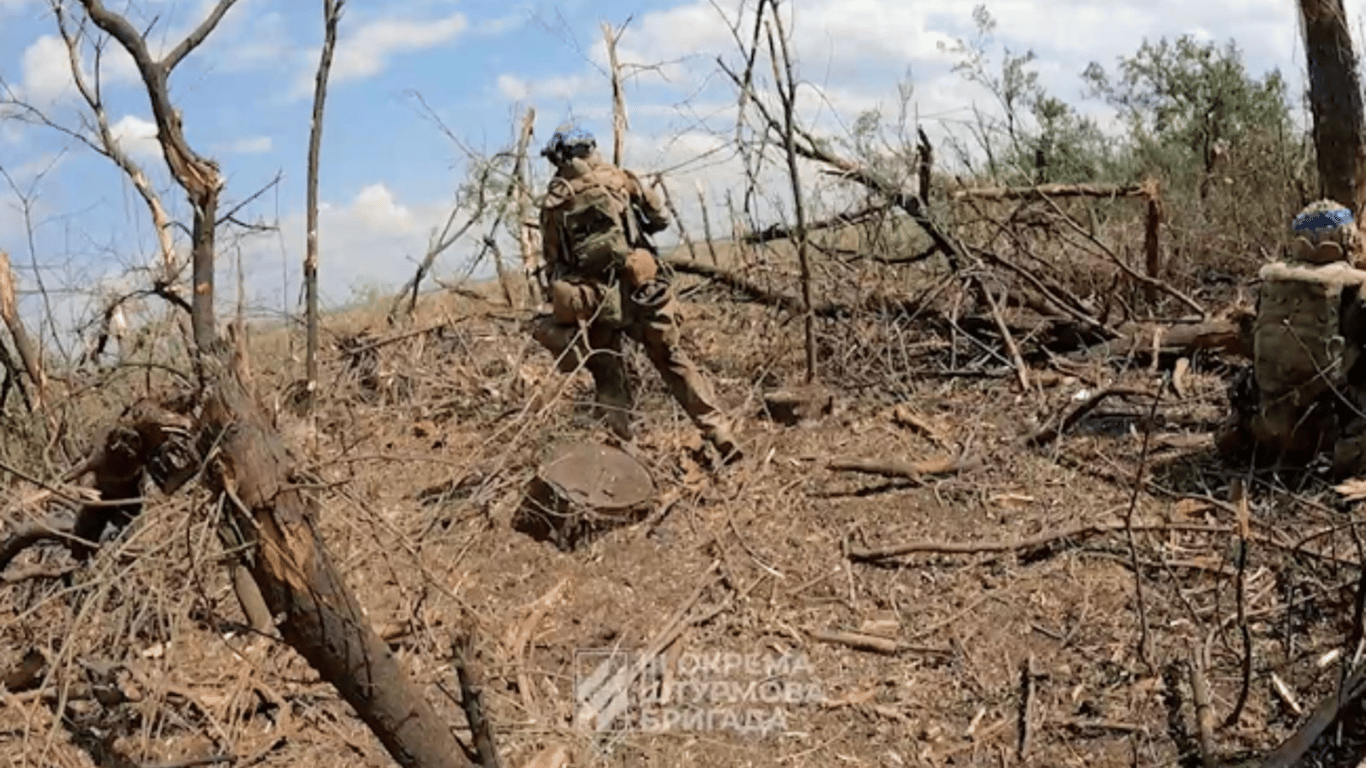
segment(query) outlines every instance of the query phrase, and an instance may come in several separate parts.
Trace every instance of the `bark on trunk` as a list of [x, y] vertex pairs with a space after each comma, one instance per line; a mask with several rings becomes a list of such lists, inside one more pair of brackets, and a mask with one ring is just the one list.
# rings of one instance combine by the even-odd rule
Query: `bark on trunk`
[[235, 498], [234, 509], [241, 530], [255, 530], [257, 547], [247, 564], [285, 641], [302, 655], [329, 682], [333, 684], [401, 766], [449, 768], [472, 765], [452, 733], [419, 688], [409, 678], [386, 643], [375, 632], [335, 566], [313, 522], [311, 501], [290, 483], [290, 461], [279, 439], [235, 371], [224, 372], [207, 402], [201, 425], [205, 443], [222, 436], [219, 471], [213, 473], [213, 482]]
[[1309, 76], [1309, 91], [1318, 168], [1324, 195], [1352, 208], [1359, 220], [1366, 202], [1366, 149], [1362, 142], [1363, 119], [1362, 91], [1353, 47], [1342, 0], [1301, 0], [1300, 7]]

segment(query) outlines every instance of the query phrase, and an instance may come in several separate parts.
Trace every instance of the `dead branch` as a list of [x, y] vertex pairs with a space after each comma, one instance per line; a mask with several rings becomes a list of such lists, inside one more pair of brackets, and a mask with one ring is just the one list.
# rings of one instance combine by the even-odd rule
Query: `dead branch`
[[706, 244], [711, 263], [715, 265], [719, 264], [714, 235], [712, 229], [708, 206], [704, 188], [700, 180], [696, 180], [696, 189], [703, 229], [704, 243]]
[[427, 251], [414, 275], [395, 296], [386, 318], [388, 325], [395, 325], [406, 300], [408, 305], [406, 311], [410, 314], [415, 310], [422, 280], [430, 271], [436, 259], [469, 231], [482, 217], [487, 207], [487, 185], [493, 170], [493, 163], [484, 163], [481, 167], [475, 184], [476, 194], [475, 204], [467, 219], [459, 229], [452, 231], [457, 215], [464, 206], [458, 201], [452, 208], [439, 232], [434, 229], [429, 240]]
[[[955, 272], [969, 261], [966, 250], [960, 242], [942, 229], [930, 216], [924, 201], [919, 195], [867, 168], [833, 153], [826, 143], [818, 140], [802, 129], [794, 129], [793, 133], [802, 140], [792, 142], [793, 151], [804, 158], [827, 164], [837, 170], [841, 177], [862, 185], [882, 196], [907, 213], [946, 256]], [[755, 105], [769, 130], [780, 137], [784, 134], [784, 124], [774, 117], [763, 102], [750, 92], [752, 88], [748, 77], [743, 79], [718, 58], [719, 66], [742, 92], [742, 97]]]
[[[1116, 338], [1120, 336], [1119, 332], [1109, 327], [1091, 314], [1079, 297], [1053, 279], [1022, 267], [989, 249], [968, 247], [968, 252], [992, 264], [1005, 268], [1025, 281], [1041, 296], [1045, 298], [1047, 303], [1040, 307], [1042, 313], [1051, 315], [1060, 312], [1064, 315], [1070, 317], [1090, 331], [1101, 335], [1105, 338]], [[1028, 246], [1021, 242], [1014, 231], [1001, 225], [1022, 250], [1029, 251]], [[1050, 303], [1057, 311], [1049, 308]]]
[[[1068, 215], [1050, 198], [1044, 197], [1045, 201], [1066, 225], [1095, 246], [1129, 277], [1150, 290], [1159, 290], [1176, 299], [1196, 313], [1203, 319], [1209, 314], [1202, 305], [1155, 275], [1153, 264], [1157, 264], [1160, 271], [1160, 261], [1152, 255], [1156, 247], [1156, 239], [1151, 246], [1145, 244], [1145, 249], [1149, 254], [1149, 275], [1144, 275], [1136, 271], [1107, 246], [1086, 229], [1082, 227]], [[1150, 210], [1148, 218], [1150, 222], [1161, 213], [1155, 214]], [[1155, 239], [1155, 227], [1151, 227]]]
[[[804, 325], [806, 369], [805, 380], [808, 384], [814, 382], [817, 374], [815, 327], [812, 294], [812, 279], [806, 229], [806, 209], [797, 157], [795, 111], [797, 82], [793, 70], [786, 32], [783, 28], [777, 0], [770, 0], [772, 26], [767, 28], [767, 39], [775, 83], [781, 104], [783, 117], [780, 133], [785, 153], [792, 195], [795, 220], [794, 236], [799, 267]], [[775, 36], [773, 27], [777, 28], [778, 46], [774, 41]], [[779, 70], [779, 48], [781, 52], [781, 74]]]
[[[484, 240], [485, 248], [491, 252], [503, 297], [509, 306], [515, 309], [520, 308], [520, 303], [514, 297], [510, 277], [507, 273], [495, 239], [497, 231], [510, 211], [514, 211], [521, 215], [521, 208], [518, 201], [527, 195], [526, 190], [521, 187], [519, 179], [519, 169], [525, 164], [528, 146], [532, 135], [532, 113], [529, 111], [519, 133], [514, 152], [512, 176], [509, 180], [503, 203], [499, 208]], [[525, 230], [524, 217], [518, 225], [519, 246], [522, 250], [523, 264], [526, 265], [526, 249], [529, 245], [522, 240]]]
[[486, 681], [475, 657], [473, 642], [473, 621], [467, 616], [463, 627], [452, 643], [452, 655], [461, 693], [461, 705], [466, 715], [476, 751], [482, 768], [501, 768], [502, 764], [497, 751], [492, 726], [487, 716], [487, 704], [483, 695]]
[[613, 150], [612, 161], [614, 165], [622, 166], [625, 135], [628, 126], [620, 66], [617, 57], [617, 44], [625, 28], [625, 24], [617, 31], [610, 24], [604, 21], [600, 24], [604, 39], [608, 60], [611, 86], [613, 110]]
[[1235, 584], [1236, 619], [1243, 643], [1242, 676], [1239, 694], [1224, 724], [1226, 728], [1236, 726], [1242, 714], [1250, 693], [1253, 668], [1253, 640], [1246, 613], [1246, 572], [1250, 540], [1250, 524], [1246, 488], [1242, 478], [1235, 478], [1231, 487], [1233, 502], [1237, 510], [1238, 551]]
[[1217, 351], [1227, 354], [1249, 357], [1251, 352], [1247, 344], [1247, 333], [1243, 324], [1251, 321], [1252, 315], [1239, 315], [1236, 319], [1170, 325], [1154, 324], [1130, 324], [1119, 328], [1121, 335], [1113, 340], [1103, 342], [1075, 355], [1090, 357], [1120, 357], [1151, 354], [1154, 346], [1154, 335], [1158, 333], [1157, 351], [1162, 354], [1176, 354], [1187, 356], [1197, 350]]
[[194, 152], [185, 140], [179, 111], [171, 101], [168, 84], [170, 73], [181, 60], [205, 40], [237, 0], [219, 0], [202, 22], [160, 61], [152, 58], [142, 34], [121, 15], [108, 10], [100, 0], [81, 0], [82, 6], [93, 23], [123, 46], [133, 60], [146, 88], [164, 157], [171, 175], [189, 196], [194, 215], [192, 230], [193, 291], [194, 295], [192, 322], [195, 340], [201, 352], [218, 337], [213, 308], [216, 213], [218, 197], [224, 182], [216, 164]]
[[1034, 718], [1036, 681], [1033, 653], [1021, 664], [1020, 675], [1020, 701], [1018, 721], [1017, 759], [1024, 761], [1028, 754], [1031, 743], [1032, 730], [1031, 725]]
[[318, 205], [319, 165], [328, 79], [336, 43], [338, 26], [346, 0], [323, 0], [323, 16], [324, 38], [315, 75], [314, 92], [307, 159], [306, 182], [306, 246], [303, 270], [305, 297], [306, 348], [305, 353], [305, 408], [311, 411], [315, 404], [318, 372], [318, 287], [317, 283], [319, 214]]
[[1029, 369], [1022, 356], [1014, 337], [1002, 316], [1000, 306], [1004, 299], [999, 300], [992, 296], [989, 290], [980, 277], [974, 276], [973, 281], [979, 289], [982, 297], [986, 299], [993, 319], [1012, 360], [1022, 391], [1029, 392], [1030, 386]]
[[1050, 198], [1081, 197], [1113, 198], [1120, 197], [1146, 197], [1147, 191], [1143, 184], [1120, 185], [1108, 184], [1042, 184], [1028, 187], [1002, 187], [953, 190], [950, 194], [950, 199], [956, 201], [968, 199], [985, 200], [1033, 200]]
[[1140, 631], [1137, 653], [1140, 660], [1151, 669], [1151, 632], [1144, 594], [1143, 585], [1133, 521], [1137, 506], [1138, 497], [1144, 485], [1145, 474], [1148, 468], [1153, 428], [1156, 412], [1162, 396], [1162, 389], [1159, 388], [1150, 405], [1144, 431], [1138, 464], [1130, 491], [1130, 496], [1125, 512], [1125, 529], [1130, 568], [1133, 570], [1136, 611], [1138, 615]]
[[1259, 768], [1293, 768], [1324, 765], [1345, 766], [1354, 765], [1359, 761], [1354, 753], [1349, 761], [1328, 763], [1323, 760], [1324, 753], [1337, 751], [1333, 734], [1341, 724], [1346, 731], [1349, 727], [1358, 738], [1366, 711], [1366, 667], [1360, 667], [1349, 675], [1337, 689], [1323, 698], [1306, 721], [1260, 763]]
[[946, 654], [951, 653], [944, 649], [913, 645], [890, 638], [860, 632], [818, 629], [807, 631], [812, 639], [829, 644], [842, 645], [853, 649], [888, 655], [897, 655], [908, 652], [914, 652], [932, 654]]
[[[1080, 524], [1015, 541], [944, 542], [934, 541], [911, 542], [878, 549], [851, 548], [848, 553], [849, 560], [870, 562], [911, 554], [974, 554], [1024, 552], [1041, 548], [1068, 539], [1124, 531], [1127, 524], [1121, 522]], [[1164, 523], [1135, 524], [1131, 527], [1136, 531], [1185, 531], [1207, 533], [1226, 533], [1231, 529], [1224, 526]]]
[[173, 287], [177, 271], [174, 243], [172, 235], [173, 223], [161, 199], [144, 170], [128, 153], [113, 134], [102, 96], [101, 85], [98, 80], [100, 45], [96, 49], [96, 80], [92, 83], [87, 81], [80, 66], [78, 36], [69, 29], [64, 3], [52, 0], [50, 4], [67, 50], [71, 73], [78, 92], [93, 114], [97, 142], [84, 139], [87, 145], [114, 163], [129, 180], [148, 209], [157, 238], [161, 261], [161, 279], [169, 293], [176, 295]]
[[953, 474], [982, 467], [981, 459], [958, 457], [946, 457], [911, 463], [889, 460], [846, 458], [834, 459], [828, 462], [826, 466], [830, 471], [856, 472], [891, 478], [900, 478], [919, 479], [927, 475]]
[[1212, 768], [1215, 764], [1215, 757], [1213, 745], [1213, 713], [1205, 670], [1202, 644], [1192, 641], [1189, 657], [1189, 671], [1201, 761], [1205, 768]]
[[680, 239], [688, 250], [691, 260], [697, 264], [701, 264], [693, 238], [689, 234], [676, 207], [668, 186], [664, 180], [662, 174], [655, 174], [652, 184], [659, 190], [665, 206], [674, 224], [678, 230]]
[[[804, 225], [807, 232], [836, 229], [857, 225], [886, 212], [890, 206], [886, 203], [876, 203], [850, 212], [838, 214], [832, 217], [809, 222]], [[795, 233], [793, 228], [780, 224], [774, 224], [758, 232], [750, 232], [743, 235], [743, 241], [747, 244], [760, 244], [778, 240], [795, 239]]]
[[1128, 387], [1107, 387], [1096, 392], [1088, 397], [1055, 425], [1042, 428], [1029, 438], [1029, 443], [1036, 446], [1046, 445], [1061, 437], [1064, 433], [1098, 406], [1106, 399], [1113, 396], [1128, 397], [1156, 397], [1155, 394], [1146, 390]]
[[1160, 226], [1165, 213], [1157, 181], [1149, 180], [1142, 185], [1147, 188], [1146, 199], [1145, 238], [1144, 242], [1145, 258], [1148, 279], [1145, 283], [1145, 297], [1150, 305], [1156, 305], [1157, 291], [1167, 285], [1160, 279], [1164, 268], [1160, 239]]
[[47, 383], [41, 358], [19, 315], [17, 307], [14, 275], [8, 254], [0, 249], [0, 315], [9, 331], [26, 372], [33, 383], [35, 391], [35, 407], [42, 409], [46, 401], [46, 389]]
[[533, 134], [535, 110], [529, 107], [523, 118], [518, 144], [522, 149], [515, 158], [512, 183], [516, 189], [517, 233], [523, 264], [523, 270], [531, 302], [535, 304], [543, 298], [536, 294], [537, 277], [541, 269], [540, 257], [539, 224], [531, 214], [531, 196], [528, 177], [528, 159], [525, 149], [529, 144]]

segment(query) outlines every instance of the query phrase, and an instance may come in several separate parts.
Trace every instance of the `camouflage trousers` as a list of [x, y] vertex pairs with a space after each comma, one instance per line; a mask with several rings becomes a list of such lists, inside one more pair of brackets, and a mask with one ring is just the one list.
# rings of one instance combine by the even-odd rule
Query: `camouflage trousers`
[[592, 375], [596, 384], [598, 404], [607, 410], [615, 432], [629, 434], [629, 415], [635, 403], [623, 352], [623, 342], [627, 337], [640, 344], [661, 376], [669, 392], [707, 439], [715, 443], [732, 441], [727, 418], [717, 404], [713, 388], [681, 346], [681, 330], [676, 299], [670, 293], [662, 304], [653, 308], [638, 307], [630, 301], [619, 283], [585, 279], [557, 280], [552, 286], [552, 313], [533, 319], [532, 336], [556, 357], [559, 370], [568, 373], [584, 366]]
[[1273, 462], [1283, 465], [1308, 465], [1321, 453], [1332, 450], [1332, 474], [1339, 479], [1366, 472], [1366, 388], [1343, 386], [1331, 389], [1305, 405], [1295, 406], [1288, 402], [1263, 397], [1250, 366], [1238, 374], [1229, 386], [1230, 414], [1216, 435], [1217, 449], [1226, 460], [1250, 461], [1259, 465]]

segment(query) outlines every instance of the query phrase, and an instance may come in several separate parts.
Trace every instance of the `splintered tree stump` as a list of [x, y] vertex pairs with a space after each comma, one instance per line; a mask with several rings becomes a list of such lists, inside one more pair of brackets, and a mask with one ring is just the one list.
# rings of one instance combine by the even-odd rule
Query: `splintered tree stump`
[[550, 541], [563, 551], [572, 551], [604, 531], [641, 521], [656, 495], [656, 486], [648, 470], [634, 458], [619, 449], [591, 442], [574, 442], [560, 445], [551, 450], [530, 482], [522, 504], [512, 522], [515, 529], [539, 541]]
[[817, 385], [808, 385], [786, 388], [768, 392], [764, 396], [764, 414], [774, 422], [789, 426], [816, 421], [834, 412], [834, 397], [831, 391]]

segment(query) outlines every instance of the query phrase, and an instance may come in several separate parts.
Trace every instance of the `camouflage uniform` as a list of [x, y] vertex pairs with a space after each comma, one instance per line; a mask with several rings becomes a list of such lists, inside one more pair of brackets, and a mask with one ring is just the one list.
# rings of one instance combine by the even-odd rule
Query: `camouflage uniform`
[[1366, 284], [1366, 273], [1352, 264], [1360, 257], [1361, 244], [1350, 211], [1329, 199], [1309, 204], [1295, 220], [1288, 258], [1262, 267], [1257, 313], [1250, 339], [1253, 363], [1229, 388], [1233, 414], [1219, 437], [1219, 448], [1228, 458], [1252, 451], [1254, 458], [1272, 458], [1303, 465], [1327, 447], [1333, 448], [1333, 474], [1342, 478], [1366, 468], [1366, 357], [1361, 354], [1366, 342], [1366, 298], [1360, 289]]
[[[543, 152], [558, 168], [542, 204], [540, 219], [545, 264], [551, 280], [549, 298], [553, 312], [533, 319], [532, 337], [556, 356], [559, 369], [567, 373], [584, 366], [594, 377], [597, 403], [616, 435], [631, 440], [630, 416], [634, 401], [623, 354], [624, 336], [641, 344], [674, 398], [727, 462], [742, 456], [711, 386], [680, 345], [681, 332], [677, 301], [669, 284], [657, 276], [658, 265], [639, 229], [651, 235], [668, 227], [668, 216], [656, 194], [631, 173], [600, 158], [590, 135], [579, 135], [578, 157], [567, 157], [564, 148], [574, 137], [558, 133]], [[623, 215], [630, 252], [621, 263], [596, 268], [573, 262], [573, 234], [564, 222], [577, 190], [599, 185], [640, 211], [640, 221], [627, 206]]]

